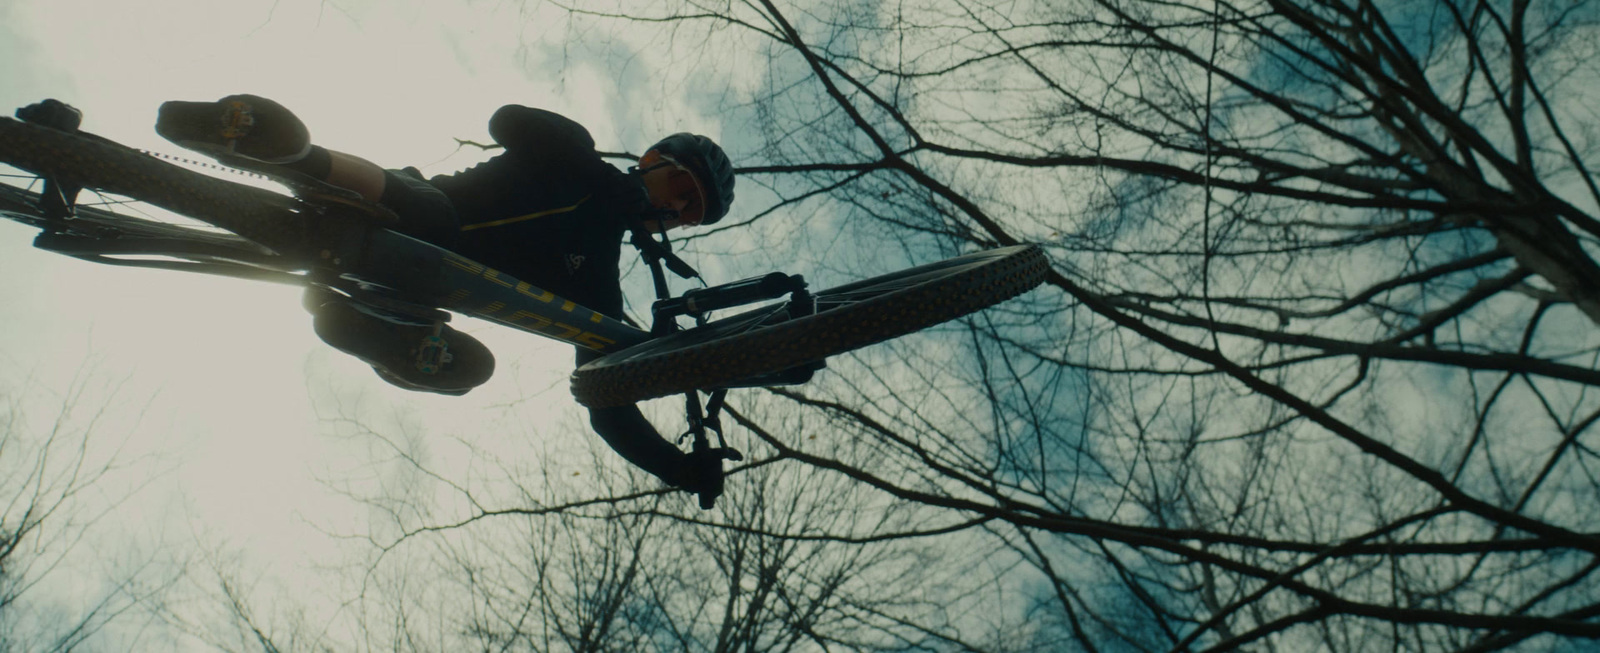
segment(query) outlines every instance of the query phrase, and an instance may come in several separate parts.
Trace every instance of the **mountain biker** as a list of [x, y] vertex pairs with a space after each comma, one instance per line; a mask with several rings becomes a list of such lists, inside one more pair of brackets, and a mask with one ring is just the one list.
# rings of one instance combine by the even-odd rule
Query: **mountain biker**
[[[725, 216], [733, 197], [734, 176], [730, 161], [721, 148], [704, 136], [677, 132], [656, 143], [626, 173], [601, 160], [585, 127], [556, 113], [518, 105], [502, 106], [489, 120], [489, 134], [505, 151], [464, 171], [425, 180], [415, 168], [387, 169], [357, 157], [313, 145], [304, 123], [279, 103], [252, 95], [231, 95], [214, 102], [167, 102], [161, 106], [155, 131], [170, 142], [235, 163], [241, 158], [257, 169], [295, 172], [344, 188], [391, 209], [400, 218], [395, 230], [445, 248], [613, 317], [623, 318], [619, 263], [622, 241], [627, 229], [657, 231], [689, 225], [710, 225]], [[315, 331], [327, 343], [370, 364], [383, 380], [410, 390], [460, 395], [488, 380], [494, 368], [492, 353], [475, 339], [445, 325], [440, 333], [454, 358], [435, 374], [423, 374], [414, 365], [416, 349], [434, 325], [405, 325], [378, 318], [336, 293], [312, 287], [305, 298]], [[673, 486], [714, 498], [721, 490], [720, 458], [681, 452], [631, 406], [590, 410], [591, 427], [623, 458]], [[578, 348], [578, 366], [600, 356], [597, 352]]]

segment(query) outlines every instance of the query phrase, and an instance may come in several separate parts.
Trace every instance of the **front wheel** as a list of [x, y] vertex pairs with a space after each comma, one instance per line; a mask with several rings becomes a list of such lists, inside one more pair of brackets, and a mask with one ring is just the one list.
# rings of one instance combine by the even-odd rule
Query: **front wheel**
[[814, 314], [790, 320], [782, 306], [755, 310], [650, 341], [593, 361], [573, 372], [572, 389], [578, 402], [591, 407], [618, 406], [664, 395], [729, 386], [749, 378], [796, 367], [913, 332], [980, 310], [1020, 294], [1044, 281], [1049, 263], [1038, 245], [1021, 245], [974, 253], [861, 281], [815, 293], [818, 308]]

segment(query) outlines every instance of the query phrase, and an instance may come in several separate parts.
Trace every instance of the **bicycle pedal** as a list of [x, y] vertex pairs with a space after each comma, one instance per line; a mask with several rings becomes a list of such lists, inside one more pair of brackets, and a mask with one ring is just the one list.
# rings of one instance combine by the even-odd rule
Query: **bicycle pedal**
[[448, 345], [444, 339], [437, 335], [430, 335], [423, 338], [415, 362], [416, 369], [426, 374], [437, 374], [449, 363], [454, 359], [448, 350]]
[[226, 103], [222, 117], [222, 130], [221, 135], [228, 140], [227, 144], [229, 151], [233, 151], [236, 140], [247, 135], [255, 124], [255, 119], [253, 110], [248, 103], [238, 101]]

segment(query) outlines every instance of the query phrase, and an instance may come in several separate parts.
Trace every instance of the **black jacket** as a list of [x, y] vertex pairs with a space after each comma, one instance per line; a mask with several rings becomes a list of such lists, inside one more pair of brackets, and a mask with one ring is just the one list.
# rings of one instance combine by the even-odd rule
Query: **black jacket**
[[[450, 248], [459, 253], [614, 318], [622, 319], [619, 261], [628, 218], [649, 208], [642, 182], [600, 159], [590, 135], [580, 124], [552, 112], [509, 104], [496, 112], [488, 124], [491, 136], [506, 152], [464, 171], [428, 180], [455, 204], [461, 228]], [[598, 434], [626, 460], [673, 485], [680, 485], [679, 473], [685, 454], [662, 437], [634, 406], [590, 410], [591, 424]], [[579, 348], [577, 361], [580, 366], [599, 354]]]

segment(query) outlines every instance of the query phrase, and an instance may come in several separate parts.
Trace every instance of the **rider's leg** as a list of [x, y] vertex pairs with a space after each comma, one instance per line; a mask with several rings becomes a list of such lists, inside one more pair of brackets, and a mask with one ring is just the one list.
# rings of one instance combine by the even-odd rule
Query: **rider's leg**
[[358, 193], [371, 202], [380, 202], [387, 182], [382, 168], [362, 158], [312, 145], [307, 127], [291, 111], [274, 101], [254, 95], [241, 94], [228, 96], [213, 102], [168, 101], [159, 108], [156, 130], [163, 137], [182, 146], [222, 158], [241, 158], [256, 162], [281, 166]]
[[423, 179], [420, 171], [410, 167], [399, 170], [376, 169], [383, 190], [378, 202], [394, 211], [400, 221], [391, 228], [402, 233], [448, 249], [453, 246], [460, 232], [459, 220], [453, 202], [440, 190]]
[[424, 324], [401, 324], [372, 315], [338, 295], [312, 287], [307, 292], [308, 305], [319, 299], [328, 300], [313, 308], [313, 329], [324, 342], [371, 365], [385, 381], [406, 389], [452, 395], [460, 395], [487, 381], [493, 374], [495, 362], [491, 351], [479, 341], [446, 325], [437, 325], [438, 335], [446, 345], [446, 353], [452, 358], [437, 369], [425, 372], [419, 365], [436, 326]]
[[358, 192], [365, 199], [372, 202], [383, 203], [387, 186], [387, 176], [384, 169], [373, 163], [359, 157], [327, 149], [330, 156], [330, 166], [329, 173], [323, 180], [330, 184]]
[[[424, 181], [416, 170], [389, 171], [358, 157], [311, 145], [308, 130], [294, 114], [280, 104], [258, 96], [233, 95], [214, 102], [167, 102], [161, 106], [156, 131], [172, 142], [231, 162], [242, 158], [254, 163], [257, 169], [280, 167], [358, 192], [368, 199], [388, 206], [401, 219], [395, 230], [447, 247], [458, 229], [454, 206], [444, 194]], [[474, 338], [445, 325], [399, 323], [360, 308], [343, 295], [314, 285], [308, 287], [303, 303], [314, 316], [313, 328], [325, 342], [372, 365], [384, 380], [407, 389], [459, 395], [489, 380], [494, 368], [493, 354]], [[441, 364], [426, 353], [436, 332], [452, 359]]]
[[[308, 288], [305, 301], [314, 318], [314, 330], [325, 342], [372, 365], [385, 381], [403, 388], [458, 396], [485, 382], [492, 376], [496, 361], [489, 349], [471, 336], [443, 324], [438, 325], [439, 335], [446, 344], [451, 360], [438, 370], [426, 372], [419, 366], [427, 338], [433, 334], [433, 325], [407, 325], [378, 317], [352, 304], [341, 295], [312, 286]], [[442, 192], [421, 179], [413, 168], [401, 171], [379, 170], [385, 186], [382, 202], [401, 218], [396, 230], [448, 248], [458, 230], [454, 206]]]
[[268, 172], [274, 165], [360, 194], [365, 199], [387, 206], [402, 219], [396, 230], [447, 247], [457, 230], [453, 206], [443, 194], [424, 182], [414, 168], [403, 171], [386, 170], [363, 158], [313, 145], [304, 123], [282, 104], [259, 96], [239, 94], [208, 102], [168, 101], [160, 107], [155, 131], [176, 144], [237, 164], [241, 158], [253, 168]]
[[387, 184], [385, 170], [376, 164], [351, 154], [330, 150], [313, 144], [305, 157], [280, 164], [284, 168], [307, 175], [331, 185], [357, 192], [364, 200], [382, 204]]

